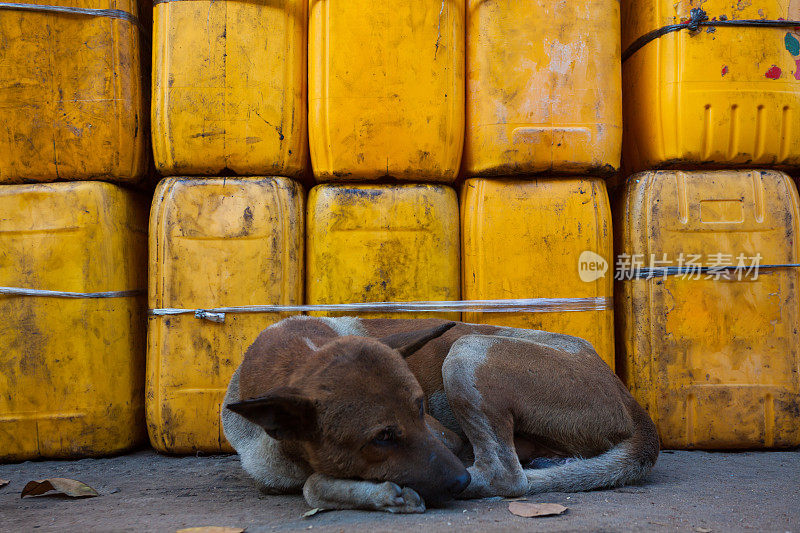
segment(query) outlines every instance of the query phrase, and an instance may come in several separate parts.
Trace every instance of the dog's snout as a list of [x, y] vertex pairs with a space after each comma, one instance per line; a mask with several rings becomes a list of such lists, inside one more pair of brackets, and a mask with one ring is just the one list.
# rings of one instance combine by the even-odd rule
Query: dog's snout
[[459, 494], [465, 490], [468, 486], [471, 480], [471, 477], [468, 471], [465, 470], [463, 474], [456, 477], [454, 481], [450, 485], [447, 489], [451, 496], [455, 496]]

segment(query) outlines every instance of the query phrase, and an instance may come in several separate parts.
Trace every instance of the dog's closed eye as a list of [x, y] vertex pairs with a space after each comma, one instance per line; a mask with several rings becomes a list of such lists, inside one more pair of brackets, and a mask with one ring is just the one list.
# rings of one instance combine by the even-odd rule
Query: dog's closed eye
[[393, 446], [397, 444], [397, 433], [395, 429], [396, 428], [388, 427], [379, 432], [373, 439], [372, 442], [375, 446], [384, 447]]

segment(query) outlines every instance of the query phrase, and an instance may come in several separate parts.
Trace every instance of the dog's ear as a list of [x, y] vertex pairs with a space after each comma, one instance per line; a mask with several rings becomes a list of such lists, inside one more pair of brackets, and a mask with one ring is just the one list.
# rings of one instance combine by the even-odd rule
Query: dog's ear
[[278, 440], [309, 440], [313, 438], [317, 428], [317, 411], [313, 400], [304, 395], [299, 389], [292, 387], [281, 387], [272, 390], [266, 395], [258, 398], [250, 399], [226, 405], [225, 407], [265, 429], [268, 435]]
[[405, 358], [419, 350], [429, 341], [440, 336], [447, 331], [456, 325], [456, 322], [446, 322], [442, 324], [429, 329], [398, 333], [379, 339], [383, 343], [397, 350]]

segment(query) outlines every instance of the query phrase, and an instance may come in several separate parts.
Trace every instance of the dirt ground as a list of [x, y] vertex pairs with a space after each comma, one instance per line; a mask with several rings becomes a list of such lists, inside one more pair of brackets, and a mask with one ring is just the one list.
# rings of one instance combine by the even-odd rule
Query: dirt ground
[[[227, 526], [245, 528], [248, 533], [296, 530], [347, 531], [390, 531], [404, 529], [431, 531], [467, 530], [592, 531], [674, 530], [703, 532], [714, 531], [767, 531], [800, 533], [800, 450], [785, 452], [706, 453], [702, 452], [663, 452], [649, 482], [639, 486], [577, 494], [551, 493], [529, 497], [528, 501], [559, 503], [570, 508], [562, 517], [524, 518], [510, 514], [506, 500], [458, 501], [441, 510], [430, 510], [422, 515], [395, 515], [353, 511], [323, 512], [309, 518], [301, 517], [309, 508], [301, 496], [261, 496], [241, 470], [236, 456], [190, 457], [168, 457], [147, 450], [120, 457], [74, 461], [53, 461], [0, 465], [0, 478], [11, 482], [0, 490], [0, 531], [174, 531], [180, 528], [202, 526]], [[49, 477], [67, 477], [81, 480], [98, 490], [100, 497], [76, 500], [60, 496], [19, 497], [25, 482]]]

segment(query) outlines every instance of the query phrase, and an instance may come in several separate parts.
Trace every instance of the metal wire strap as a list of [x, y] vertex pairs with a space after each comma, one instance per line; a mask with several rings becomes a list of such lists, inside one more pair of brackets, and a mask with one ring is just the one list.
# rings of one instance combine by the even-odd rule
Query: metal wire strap
[[0, 295], [19, 296], [45, 297], [54, 298], [83, 299], [106, 298], [122, 298], [142, 295], [147, 292], [141, 289], [135, 290], [117, 291], [95, 292], [88, 293], [44, 290], [23, 288], [15, 287], [0, 287]]
[[[153, 7], [159, 4], [169, 3], [179, 1], [209, 1], [207, 0], [152, 0]], [[210, 0], [211, 4], [223, 2], [228, 0]], [[247, 0], [240, 0], [244, 2], [249, 1]], [[255, 0], [250, 0], [251, 1], [257, 1]]]
[[682, 23], [670, 25], [654, 30], [636, 39], [622, 54], [622, 62], [624, 62], [644, 46], [652, 41], [670, 33], [687, 29], [693, 32], [697, 31], [702, 27], [752, 27], [775, 28], [785, 28], [800, 27], [800, 21], [784, 20], [737, 19], [710, 20], [706, 12], [700, 8], [693, 8], [690, 13], [690, 19]]
[[[164, 3], [168, 3], [176, 1], [193, 1], [191, 0], [153, 0], [153, 6]], [[215, 0], [212, 0], [212, 4], [213, 2]], [[200, 0], [196, 0], [198, 1]]]
[[641, 279], [645, 278], [650, 279], [669, 276], [688, 275], [715, 274], [732, 273], [734, 274], [744, 272], [757, 271], [760, 275], [763, 270], [767, 270], [796, 268], [800, 267], [800, 263], [788, 263], [786, 264], [774, 264], [751, 266], [735, 266], [731, 265], [711, 266], [684, 266], [680, 267], [676, 266], [666, 267], [645, 267], [634, 269], [632, 279]]
[[8, 10], [48, 12], [69, 14], [82, 16], [103, 17], [118, 19], [127, 21], [137, 26], [147, 36], [149, 33], [136, 16], [123, 10], [115, 9], [101, 9], [83, 8], [49, 5], [0, 2], [0, 10], [4, 9]]
[[164, 308], [150, 309], [148, 313], [152, 316], [168, 316], [192, 314], [197, 318], [223, 323], [227, 313], [279, 313], [324, 312], [362, 313], [371, 312], [396, 312], [401, 313], [424, 312], [444, 313], [465, 311], [469, 312], [500, 313], [523, 312], [527, 313], [540, 312], [572, 312], [609, 310], [613, 308], [613, 299], [605, 297], [589, 297], [585, 298], [541, 298], [519, 299], [393, 302], [380, 302], [303, 305], [261, 305], [226, 307], [203, 309]]

